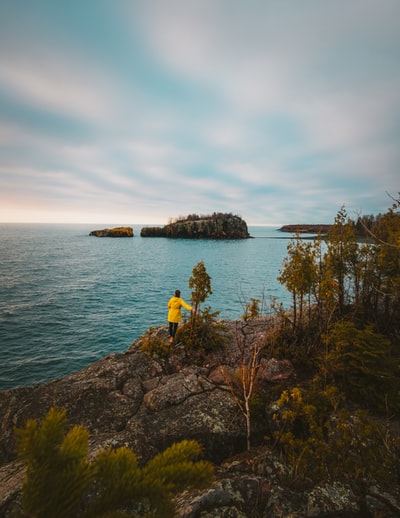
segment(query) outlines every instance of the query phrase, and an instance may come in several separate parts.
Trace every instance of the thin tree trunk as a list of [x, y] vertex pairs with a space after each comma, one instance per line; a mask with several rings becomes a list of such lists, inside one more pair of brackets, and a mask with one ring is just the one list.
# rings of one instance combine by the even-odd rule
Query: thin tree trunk
[[251, 415], [249, 402], [249, 398], [246, 398], [245, 403], [245, 408], [246, 428], [246, 435], [247, 451], [250, 451], [251, 445], [250, 441], [251, 433]]
[[199, 304], [196, 302], [194, 306], [195, 311], [194, 314], [192, 314], [190, 318], [191, 318], [190, 335], [190, 339], [192, 339], [194, 334], [194, 331], [198, 309]]

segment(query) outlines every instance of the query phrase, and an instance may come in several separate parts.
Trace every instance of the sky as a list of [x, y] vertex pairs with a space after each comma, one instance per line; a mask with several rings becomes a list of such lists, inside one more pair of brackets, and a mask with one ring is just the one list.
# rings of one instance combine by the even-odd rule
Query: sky
[[101, 223], [120, 225], [137, 224], [165, 224], [175, 217], [227, 212], [241, 216], [250, 225], [278, 225], [300, 223], [330, 223], [343, 205], [351, 218], [385, 212], [400, 189], [400, 0], [0, 0], [0, 222]]

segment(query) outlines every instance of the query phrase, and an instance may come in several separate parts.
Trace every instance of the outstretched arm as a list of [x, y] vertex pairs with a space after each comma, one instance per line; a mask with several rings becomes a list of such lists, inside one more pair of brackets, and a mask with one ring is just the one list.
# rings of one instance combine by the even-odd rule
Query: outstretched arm
[[181, 301], [181, 305], [186, 309], [189, 311], [193, 311], [193, 310], [192, 306], [188, 305], [182, 298]]

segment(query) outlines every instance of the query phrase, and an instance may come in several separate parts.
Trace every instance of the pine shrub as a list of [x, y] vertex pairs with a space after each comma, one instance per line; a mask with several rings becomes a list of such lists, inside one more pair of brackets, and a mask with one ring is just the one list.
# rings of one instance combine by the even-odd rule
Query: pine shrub
[[100, 451], [91, 461], [88, 457], [88, 431], [80, 426], [74, 426], [67, 432], [66, 410], [52, 408], [40, 424], [35, 420], [29, 420], [23, 428], [16, 430], [18, 455], [26, 462], [27, 469], [22, 491], [23, 515], [38, 518], [98, 518], [132, 516], [152, 516], [160, 518], [169, 518], [174, 516], [173, 497], [184, 489], [190, 487], [205, 487], [213, 480], [213, 467], [208, 461], [195, 461], [201, 452], [201, 446], [195, 441], [185, 440], [175, 444], [155, 457], [144, 467], [139, 466], [135, 453], [128, 448], [109, 449]]

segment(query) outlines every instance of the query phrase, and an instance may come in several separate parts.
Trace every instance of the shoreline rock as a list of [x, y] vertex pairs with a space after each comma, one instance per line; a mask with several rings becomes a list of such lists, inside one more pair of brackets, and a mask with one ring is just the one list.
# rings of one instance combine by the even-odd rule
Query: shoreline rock
[[[24, 469], [15, 452], [15, 428], [23, 427], [28, 419], [43, 419], [52, 406], [66, 409], [69, 426], [77, 424], [84, 426], [90, 432], [90, 455], [95, 454], [100, 448], [127, 446], [135, 452], [140, 463], [146, 463], [158, 453], [174, 443], [184, 439], [195, 439], [203, 446], [203, 457], [217, 464], [246, 449], [246, 431], [244, 419], [221, 373], [221, 367], [234, 368], [238, 364], [241, 354], [233, 336], [235, 321], [226, 323], [231, 340], [230, 346], [210, 354], [207, 358], [195, 351], [190, 354], [190, 360], [183, 346], [176, 346], [168, 358], [160, 359], [153, 358], [141, 351], [141, 347], [150, 332], [154, 339], [168, 342], [168, 330], [166, 325], [153, 329], [135, 341], [126, 352], [112, 354], [77, 372], [66, 377], [35, 386], [18, 388], [0, 392], [0, 435], [2, 439], [0, 443], [0, 517], [12, 516], [11, 509], [19, 497]], [[270, 366], [264, 365], [261, 383], [283, 383], [294, 375], [293, 369], [283, 361], [280, 369], [276, 359]], [[266, 433], [264, 422], [262, 428], [253, 430], [254, 441], [262, 441]], [[281, 371], [283, 381], [277, 374], [277, 370]]]
[[[0, 507], [0, 518], [11, 518], [15, 507], [20, 505], [21, 489], [25, 473], [24, 465], [16, 458], [14, 429], [25, 425], [27, 419], [42, 419], [51, 407], [66, 408], [69, 425], [79, 424], [88, 429], [90, 456], [104, 448], [125, 446], [133, 449], [141, 465], [173, 443], [185, 439], [195, 439], [203, 446], [203, 458], [215, 463], [216, 479], [212, 486], [202, 491], [185, 491], [176, 498], [177, 518], [196, 518], [203, 516], [305, 516], [319, 518], [330, 516], [362, 516], [360, 505], [349, 484], [333, 481], [299, 487], [290, 484], [291, 471], [266, 444], [264, 439], [273, 429], [273, 397], [277, 387], [281, 390], [296, 383], [296, 372], [290, 361], [264, 357], [259, 372], [258, 389], [270, 398], [271, 409], [266, 405], [264, 418], [252, 430], [252, 450], [246, 452], [246, 430], [244, 418], [226, 383], [223, 371], [237, 369], [241, 362], [242, 350], [237, 337], [239, 321], [222, 321], [229, 336], [229, 345], [206, 356], [195, 350], [188, 354], [182, 346], [175, 346], [168, 357], [158, 358], [151, 357], [141, 351], [141, 347], [150, 337], [168, 342], [167, 325], [150, 329], [124, 352], [111, 354], [76, 373], [44, 384], [0, 392]], [[383, 490], [367, 488], [368, 495], [367, 504], [370, 515], [388, 518], [392, 509], [400, 507], [393, 495], [386, 495]], [[255, 336], [265, 330], [266, 321], [260, 320], [251, 331]]]

